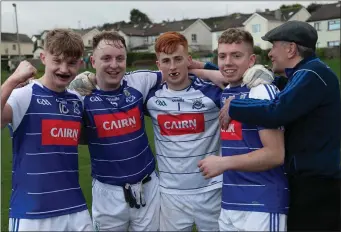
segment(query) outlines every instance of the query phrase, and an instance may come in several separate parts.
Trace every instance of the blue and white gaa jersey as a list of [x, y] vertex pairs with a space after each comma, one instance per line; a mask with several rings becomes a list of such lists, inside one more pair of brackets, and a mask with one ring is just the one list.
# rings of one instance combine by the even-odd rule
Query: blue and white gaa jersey
[[59, 93], [49, 90], [37, 81], [33, 81], [31, 84], [13, 91], [7, 102], [11, 107], [13, 111], [13, 119], [10, 125], [13, 144], [12, 191], [10, 203], [10, 210], [9, 217], [14, 218], [24, 218], [33, 219], [53, 217], [78, 212], [87, 209], [85, 200], [79, 184], [78, 161], [78, 141], [81, 127], [83, 108], [83, 103], [79, 96], [74, 92], [69, 90]]
[[[288, 208], [288, 186], [283, 165], [269, 170], [260, 172], [251, 172], [229, 171], [224, 172], [223, 177], [223, 185], [222, 208], [229, 210], [254, 211], [276, 213], [286, 213]], [[232, 120], [227, 130], [221, 130], [222, 156], [230, 156], [244, 154], [263, 148], [259, 135], [259, 131], [266, 128], [259, 127], [242, 123]], [[233, 96], [238, 99], [246, 98], [265, 99], [273, 99], [279, 89], [272, 85], [260, 85], [249, 90], [246, 86], [228, 87], [223, 91], [221, 105], [223, 106], [224, 102], [228, 97]]]
[[198, 162], [208, 156], [220, 154], [220, 138], [218, 117], [220, 104], [220, 99], [222, 90], [218, 87], [210, 83], [205, 82], [191, 75], [192, 83], [188, 88], [180, 91], [174, 91], [168, 88], [166, 83], [152, 90], [148, 96], [146, 107], [152, 119], [154, 132], [156, 152], [160, 177], [160, 191], [164, 193], [173, 194], [191, 194], [204, 192], [222, 187], [222, 175], [205, 181], [198, 167]]
[[148, 142], [148, 138], [145, 129], [143, 106], [145, 100], [150, 89], [156, 85], [160, 84], [162, 77], [160, 72], [142, 71], [138, 71], [127, 74], [123, 77], [120, 88], [114, 91], [105, 91], [98, 89], [93, 91], [92, 94], [84, 98], [86, 133], [88, 140], [89, 151], [91, 156], [92, 172], [92, 176], [101, 182], [112, 185], [123, 186], [127, 183], [133, 184], [139, 182], [146, 176], [151, 174], [155, 169], [155, 160]]

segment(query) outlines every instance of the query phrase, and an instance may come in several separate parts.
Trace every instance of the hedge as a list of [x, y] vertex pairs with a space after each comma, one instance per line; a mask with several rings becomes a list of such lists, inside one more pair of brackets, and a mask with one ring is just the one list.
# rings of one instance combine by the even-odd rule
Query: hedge
[[154, 53], [135, 52], [128, 52], [127, 55], [127, 66], [132, 66], [134, 62], [140, 61], [143, 60], [151, 60], [156, 61], [156, 54]]

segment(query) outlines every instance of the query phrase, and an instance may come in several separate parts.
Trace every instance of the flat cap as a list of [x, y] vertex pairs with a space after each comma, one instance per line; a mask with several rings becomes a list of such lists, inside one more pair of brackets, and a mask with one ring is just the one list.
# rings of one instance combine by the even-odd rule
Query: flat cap
[[315, 50], [318, 37], [317, 31], [316, 31], [314, 27], [309, 24], [310, 23], [299, 21], [289, 21], [271, 30], [265, 34], [262, 38], [263, 40], [268, 41], [272, 43], [274, 41], [281, 41], [294, 42], [302, 46], [314, 49]]

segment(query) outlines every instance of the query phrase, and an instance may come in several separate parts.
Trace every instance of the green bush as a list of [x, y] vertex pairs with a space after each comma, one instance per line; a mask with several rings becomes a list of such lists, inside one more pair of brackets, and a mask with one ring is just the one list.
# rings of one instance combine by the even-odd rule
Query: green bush
[[156, 54], [154, 53], [135, 52], [131, 52], [127, 53], [127, 66], [132, 66], [133, 64], [133, 62], [141, 60], [152, 60], [156, 61]]
[[266, 64], [270, 62], [270, 57], [269, 59], [268, 55], [271, 49], [264, 49], [266, 50], [262, 50], [261, 54], [259, 55], [261, 55], [262, 63]]
[[321, 58], [321, 59], [325, 58], [326, 53], [326, 49], [324, 48], [318, 48], [317, 47], [316, 52], [317, 57]]
[[254, 54], [259, 55], [263, 54], [262, 53], [262, 49], [258, 46], [254, 46]]
[[132, 63], [132, 67], [139, 68], [148, 68], [155, 65], [156, 61], [154, 60], [137, 60]]

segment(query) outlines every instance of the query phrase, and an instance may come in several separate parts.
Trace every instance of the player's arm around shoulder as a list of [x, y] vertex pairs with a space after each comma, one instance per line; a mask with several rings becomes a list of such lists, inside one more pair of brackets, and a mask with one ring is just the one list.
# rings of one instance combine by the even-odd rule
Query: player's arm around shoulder
[[195, 75], [201, 79], [205, 81], [209, 81], [213, 83], [221, 88], [225, 88], [225, 87], [228, 83], [224, 77], [219, 70], [200, 69], [190, 69], [189, 72], [190, 73]]
[[138, 90], [143, 96], [143, 100], [145, 101], [150, 90], [156, 86], [160, 85], [161, 84], [163, 80], [161, 71], [142, 70], [138, 70], [136, 71], [130, 72], [125, 74], [124, 78], [128, 83], [128, 85]]
[[79, 74], [78, 74], [74, 80], [69, 84], [68, 89], [71, 90], [76, 91], [79, 95], [84, 96], [89, 95], [93, 92], [91, 91], [96, 88], [96, 78], [94, 73], [87, 71], [84, 72]]
[[[216, 157], [210, 156], [200, 161], [198, 165], [203, 175], [206, 179], [214, 177], [228, 170], [255, 172], [265, 171], [280, 165], [284, 163], [284, 134], [282, 130], [275, 128], [276, 129], [268, 128], [259, 128], [259, 134], [263, 147], [257, 150], [245, 154], [221, 157]], [[270, 99], [274, 97], [276, 88], [274, 85], [260, 84], [255, 87], [250, 88], [249, 98], [266, 99]]]
[[[258, 127], [260, 139], [264, 148], [258, 149], [259, 153], [262, 153], [264, 161], [266, 158], [269, 168], [277, 166], [283, 164], [284, 160], [285, 151], [284, 146], [284, 132], [283, 128], [270, 128]], [[250, 89], [249, 98], [259, 99], [264, 100], [271, 100], [275, 98], [275, 95], [279, 93], [278, 89], [275, 85], [269, 84], [261, 84], [257, 86]]]

